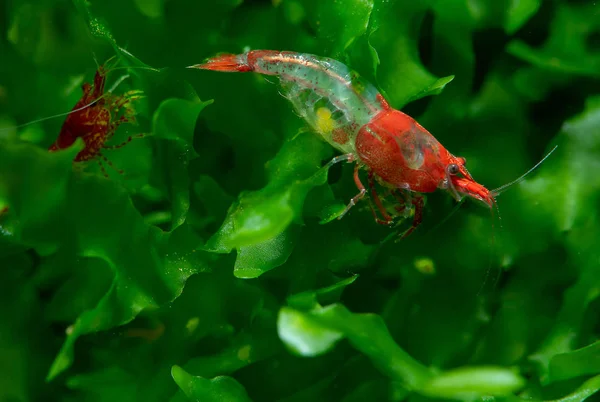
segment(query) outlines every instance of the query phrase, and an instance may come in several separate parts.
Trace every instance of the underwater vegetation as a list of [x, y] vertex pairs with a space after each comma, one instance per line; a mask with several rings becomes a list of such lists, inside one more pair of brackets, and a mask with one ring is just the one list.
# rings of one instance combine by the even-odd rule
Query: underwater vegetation
[[[222, 0], [217, 2], [180, 0], [70, 1], [0, 0], [0, 401], [439, 401], [599, 400], [600, 380], [600, 3], [580, 0], [336, 0]], [[345, 152], [313, 131], [333, 132], [341, 115], [308, 93], [288, 94], [275, 77], [252, 74], [229, 74], [186, 68], [223, 53], [238, 54], [260, 49], [284, 50], [333, 58], [359, 74], [393, 107], [412, 117], [451, 153], [483, 187], [495, 190], [521, 176], [557, 146], [537, 169], [487, 204], [453, 196], [454, 167], [441, 173], [449, 191], [430, 191], [421, 208], [372, 179], [382, 198], [380, 208], [370, 190], [350, 210], [345, 207], [358, 192], [352, 163], [327, 163]], [[315, 101], [307, 119], [289, 101]], [[372, 216], [383, 211], [395, 217], [393, 225], [379, 225]], [[411, 226], [418, 207], [423, 221], [408, 237], [398, 238]], [[362, 182], [370, 189], [368, 173], [360, 172]]]

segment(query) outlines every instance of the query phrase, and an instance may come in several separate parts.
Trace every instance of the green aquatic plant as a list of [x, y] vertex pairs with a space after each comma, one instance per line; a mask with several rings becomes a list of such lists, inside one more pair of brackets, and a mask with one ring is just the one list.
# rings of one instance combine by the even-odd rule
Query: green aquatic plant
[[[267, 1], [45, 1], [1, 0], [0, 91], [0, 401], [195, 401], [540, 400], [583, 401], [600, 389], [599, 334], [600, 259], [598, 210], [600, 191], [600, 6], [593, 2], [560, 0], [344, 1], [289, 0]], [[405, 240], [394, 242], [392, 229], [374, 223], [367, 203], [360, 204], [341, 220], [335, 219], [355, 191], [351, 166], [322, 167], [337, 153], [304, 126], [273, 83], [257, 75], [218, 74], [184, 68], [221, 52], [239, 53], [249, 48], [290, 50], [328, 56], [344, 62], [377, 86], [393, 106], [413, 116], [451, 151], [468, 159], [469, 171], [491, 189], [518, 177], [557, 144], [557, 151], [530, 176], [498, 198], [500, 216], [468, 200], [454, 213], [455, 202], [445, 194], [429, 196], [422, 227]], [[114, 144], [141, 132], [145, 136], [105, 155], [122, 174], [108, 168], [108, 180], [95, 162], [72, 163], [84, 141], [60, 152], [49, 153], [67, 113], [82, 96], [81, 85], [92, 80], [98, 65], [117, 55], [118, 65], [108, 76], [107, 88], [118, 94], [140, 89], [145, 96], [135, 103], [136, 124], [122, 124], [114, 135]]]

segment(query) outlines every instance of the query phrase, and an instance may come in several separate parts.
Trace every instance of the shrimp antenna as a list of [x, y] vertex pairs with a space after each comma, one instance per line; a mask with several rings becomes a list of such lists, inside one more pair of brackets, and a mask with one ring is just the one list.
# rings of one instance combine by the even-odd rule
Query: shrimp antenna
[[148, 66], [147, 64], [138, 59], [131, 53], [129, 51], [122, 47], [117, 46], [118, 50], [122, 53], [131, 58], [139, 60], [144, 66], [121, 67], [118, 68], [142, 69], [149, 70], [157, 72], [159, 72], [165, 68], [156, 68]]
[[467, 198], [463, 197], [452, 209], [444, 218], [433, 227], [422, 235], [426, 235], [438, 229], [450, 219], [460, 208], [463, 204]]
[[106, 93], [101, 96], [87, 104], [75, 109], [69, 111], [38, 119], [27, 122], [19, 125], [8, 127], [0, 129], [0, 132], [16, 129], [28, 126], [34, 124], [49, 120], [63, 116], [67, 116], [68, 115], [85, 109], [92, 106], [99, 100], [106, 96], [109, 93]]
[[[131, 76], [128, 74], [119, 78], [106, 93], [103, 94], [89, 103], [78, 108], [69, 111], [38, 119], [33, 120], [19, 125], [2, 128], [0, 128], [0, 132], [22, 128], [31, 125], [39, 123], [56, 118], [69, 115], [78, 112], [94, 105], [98, 101], [114, 91], [123, 81]], [[141, 69], [158, 72], [162, 69], [144, 66], [124, 66], [122, 67], [115, 67], [110, 71], [129, 69]], [[94, 60], [98, 66], [98, 63], [94, 52], [93, 53]], [[115, 58], [117, 56], [112, 56], [109, 61]]]
[[120, 84], [128, 78], [131, 76], [128, 74], [125, 75], [120, 77], [112, 86], [108, 91], [108, 92], [112, 93]]
[[[510, 187], [523, 181], [527, 175], [528, 175], [536, 169], [559, 147], [557, 145], [536, 164], [525, 173], [511, 182], [501, 186], [498, 188], [491, 191], [494, 198]], [[483, 282], [477, 294], [478, 296], [482, 292], [489, 279], [493, 257], [490, 253], [490, 265], [486, 271]], [[492, 238], [491, 242], [492, 250], [495, 249], [496, 239], [496, 233], [494, 225], [494, 208], [490, 209], [492, 217]], [[492, 199], [498, 218], [500, 229], [503, 229], [501, 216], [498, 204], [493, 197]], [[494, 288], [496, 287], [503, 272], [500, 270], [497, 275], [492, 286]]]
[[554, 148], [535, 165], [525, 173], [518, 178], [491, 191], [495, 196], [500, 194], [510, 187], [523, 181], [525, 178], [527, 176], [541, 165], [557, 148], [558, 146], [557, 144]]
[[[494, 256], [494, 252], [496, 249], [496, 229], [494, 223], [494, 208], [490, 208], [491, 220], [492, 236], [490, 244], [491, 250], [489, 257], [489, 261], [488, 268], [485, 273], [481, 287], [477, 293], [478, 297], [483, 291], [485, 287], [488, 282], [492, 268]], [[493, 204], [497, 213], [498, 221], [500, 225], [500, 229], [503, 229], [501, 217], [499, 207], [497, 202], [493, 198]], [[503, 271], [499, 270], [497, 275], [492, 286], [492, 290], [496, 287]]]
[[120, 67], [115, 67], [110, 71], [125, 70], [147, 70], [156, 72], [160, 72], [166, 68], [157, 68], [146, 66], [122, 66]]
[[91, 51], [92, 55], [92, 57], [96, 65], [97, 69], [101, 68], [100, 67], [100, 65], [95, 52], [93, 51]]

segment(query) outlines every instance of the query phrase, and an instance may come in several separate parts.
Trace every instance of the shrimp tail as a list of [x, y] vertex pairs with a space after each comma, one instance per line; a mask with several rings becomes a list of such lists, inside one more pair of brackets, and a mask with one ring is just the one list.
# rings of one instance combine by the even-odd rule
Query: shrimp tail
[[190, 66], [186, 68], [193, 68], [216, 71], [227, 72], [247, 72], [254, 71], [254, 68], [248, 64], [248, 59], [245, 55], [224, 54], [211, 58], [210, 58], [203, 63]]

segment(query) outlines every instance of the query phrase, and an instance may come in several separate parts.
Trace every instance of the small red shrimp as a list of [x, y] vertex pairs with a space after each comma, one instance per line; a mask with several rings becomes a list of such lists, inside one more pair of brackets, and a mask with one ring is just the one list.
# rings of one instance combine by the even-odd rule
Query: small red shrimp
[[[512, 183], [492, 191], [475, 181], [465, 166], [465, 158], [454, 156], [431, 134], [411, 117], [391, 107], [375, 87], [345, 65], [333, 59], [307, 54], [285, 51], [255, 50], [239, 55], [225, 54], [209, 59], [204, 63], [187, 67], [200, 69], [227, 72], [252, 72], [279, 77], [284, 93], [296, 110], [322, 138], [342, 153], [329, 162], [328, 166], [344, 161], [355, 162], [354, 179], [359, 192], [349, 203], [338, 219], [367, 194], [367, 190], [359, 177], [360, 168], [368, 170], [369, 183], [372, 199], [381, 218], [371, 204], [371, 209], [376, 221], [383, 224], [391, 224], [397, 216], [407, 217], [413, 214], [413, 225], [402, 234], [403, 238], [416, 229], [421, 222], [425, 199], [424, 193], [430, 193], [440, 189], [446, 190], [458, 201], [468, 196], [492, 208], [496, 205], [495, 197], [507, 187], [521, 180], [538, 165]], [[384, 205], [374, 186], [375, 181], [383, 186], [398, 202], [392, 211]]]
[[[110, 91], [105, 93], [106, 77], [110, 70], [108, 62], [99, 67], [95, 74], [94, 80], [92, 84], [86, 82], [82, 86], [83, 95], [68, 115], [55, 142], [48, 149], [52, 152], [67, 148], [73, 144], [77, 138], [83, 138], [85, 148], [76, 155], [74, 162], [83, 162], [97, 158], [104, 176], [108, 177], [101, 160], [113, 167], [113, 165], [101, 151], [105, 149], [115, 149], [120, 148], [131, 142], [134, 136], [130, 136], [123, 143], [116, 145], [106, 145], [107, 141], [112, 138], [117, 129], [122, 123], [135, 123], [135, 111], [131, 105], [132, 101], [142, 98], [142, 90], [132, 90], [120, 95], [113, 95]], [[122, 110], [124, 114], [116, 118]], [[118, 173], [124, 173], [120, 169]]]

